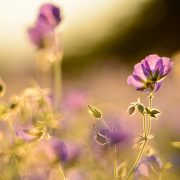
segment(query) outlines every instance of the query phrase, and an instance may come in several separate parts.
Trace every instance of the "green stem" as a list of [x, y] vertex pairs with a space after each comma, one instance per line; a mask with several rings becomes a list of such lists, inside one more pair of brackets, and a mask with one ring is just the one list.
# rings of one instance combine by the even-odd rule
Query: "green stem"
[[54, 67], [54, 87], [55, 99], [54, 101], [55, 105], [55, 109], [58, 110], [59, 108], [59, 104], [61, 99], [62, 91], [62, 77], [61, 68], [61, 64], [59, 62], [60, 61], [55, 62], [53, 69]]
[[[151, 125], [151, 118], [149, 115], [148, 121], [147, 134], [148, 135], [150, 135]], [[152, 105], [153, 93], [152, 93], [148, 96], [149, 100], [149, 108], [152, 109]]]
[[114, 179], [117, 180], [118, 179], [117, 174], [117, 165], [118, 167], [117, 160], [117, 148], [115, 143], [114, 148]]
[[110, 127], [107, 123], [102, 117], [101, 119], [107, 128], [111, 131], [112, 131]]
[[146, 117], [144, 113], [143, 116], [143, 127], [144, 137], [148, 136], [147, 135], [147, 131], [146, 128], [147, 130], [146, 123]]
[[[118, 165], [117, 158], [117, 147], [115, 143], [114, 148], [114, 163], [113, 161], [114, 167], [114, 180], [117, 180], [118, 179], [117, 174], [117, 169]], [[109, 125], [107, 123], [102, 117], [101, 119], [105, 125], [109, 130], [109, 131], [113, 132], [113, 128], [112, 130]]]
[[146, 139], [143, 144], [141, 149], [134, 163], [134, 164], [131, 169], [126, 179], [127, 180], [128, 180], [131, 175], [132, 174], [134, 170], [137, 166], [141, 157], [146, 145], [148, 140]]
[[67, 180], [66, 176], [65, 175], [62, 167], [60, 163], [59, 164], [59, 168], [61, 173], [63, 177], [63, 180]]
[[[126, 178], [126, 180], [128, 180], [137, 166], [142, 155], [148, 141], [148, 138], [145, 138], [144, 142], [136, 159]], [[151, 117], [148, 118], [148, 124], [146, 128], [146, 119], [144, 115], [143, 117], [143, 128], [145, 136], [146, 137], [150, 134], [151, 126]], [[148, 98], [149, 100], [149, 107], [151, 110], [152, 106], [153, 93], [151, 93]]]

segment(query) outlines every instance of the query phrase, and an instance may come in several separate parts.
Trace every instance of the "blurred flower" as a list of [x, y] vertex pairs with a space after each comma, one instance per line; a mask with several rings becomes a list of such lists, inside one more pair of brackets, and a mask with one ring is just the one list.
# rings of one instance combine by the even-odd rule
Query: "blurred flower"
[[41, 6], [40, 9], [37, 20], [34, 26], [28, 29], [28, 33], [31, 40], [38, 48], [42, 48], [43, 47], [47, 44], [52, 44], [52, 41], [54, 41], [54, 30], [56, 26], [60, 23], [61, 19], [60, 9], [56, 6], [52, 4], [48, 3]]
[[142, 159], [139, 163], [136, 169], [135, 168], [134, 176], [135, 174], [135, 179], [139, 179], [144, 177], [148, 177], [153, 174], [156, 176], [159, 176], [160, 172], [163, 167], [163, 165], [161, 161], [158, 157], [154, 155], [149, 155], [151, 156], [147, 156], [143, 158]]
[[66, 142], [58, 140], [59, 139], [52, 139], [51, 144], [54, 151], [57, 157], [61, 162], [66, 163], [70, 163], [74, 161], [79, 157], [80, 153], [80, 146], [74, 143], [67, 141]]
[[99, 133], [105, 137], [106, 137], [109, 142], [107, 145], [108, 145], [108, 144], [112, 146], [112, 145], [124, 143], [126, 141], [127, 143], [128, 138], [128, 134], [124, 131], [123, 130], [120, 124], [118, 119], [109, 119], [111, 120], [107, 121], [107, 124], [111, 124], [109, 126], [109, 128], [103, 126], [102, 127], [103, 123], [99, 126], [97, 123], [97, 129], [96, 129], [98, 132]]
[[67, 94], [63, 100], [63, 101], [62, 105], [63, 109], [74, 112], [82, 109], [83, 107], [84, 109], [87, 104], [87, 94], [85, 92], [78, 90], [74, 91], [73, 91]]
[[42, 132], [36, 132], [36, 133], [35, 135], [35, 131], [33, 135], [32, 132], [29, 132], [32, 130], [27, 129], [29, 130], [25, 129], [26, 130], [21, 129], [17, 130], [16, 128], [15, 132], [16, 130], [16, 134], [18, 138], [24, 141], [28, 141], [26, 142], [31, 141], [33, 141], [39, 139], [42, 134]]
[[166, 75], [170, 72], [172, 68], [174, 63], [168, 58], [164, 57], [160, 57], [157, 55], [149, 55], [139, 63], [134, 66], [134, 69], [133, 74], [128, 77], [127, 82], [130, 85], [134, 86], [137, 89], [135, 90], [146, 91], [150, 92], [155, 91], [156, 93], [161, 86], [162, 81]]
[[99, 132], [110, 140], [110, 144], [113, 145], [120, 143], [126, 140], [127, 136], [125, 132], [124, 133], [120, 126], [116, 127], [118, 126], [114, 126], [113, 125], [112, 130], [111, 132], [108, 128], [103, 128], [99, 130]]
[[59, 24], [62, 18], [60, 13], [60, 9], [56, 6], [50, 3], [47, 3], [43, 5], [40, 8], [40, 10], [39, 17], [43, 18], [50, 26], [55, 27]]
[[74, 169], [72, 170], [68, 173], [68, 175], [67, 179], [70, 180], [86, 180], [90, 179], [88, 178], [86, 173], [83, 171]]
[[57, 139], [53, 139], [52, 138], [51, 143], [53, 150], [60, 161], [64, 162], [67, 161], [68, 156], [68, 152], [67, 147], [64, 142]]

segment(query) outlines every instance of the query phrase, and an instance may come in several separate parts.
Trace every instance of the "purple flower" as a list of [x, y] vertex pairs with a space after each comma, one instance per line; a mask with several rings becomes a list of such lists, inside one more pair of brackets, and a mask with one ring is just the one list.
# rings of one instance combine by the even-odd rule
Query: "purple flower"
[[105, 126], [102, 127], [103, 123], [102, 123], [100, 127], [95, 129], [99, 134], [103, 137], [107, 138], [108, 142], [107, 144], [113, 145], [125, 142], [127, 139], [128, 141], [128, 135], [124, 131], [120, 125], [118, 120], [116, 119], [111, 119], [111, 120], [106, 122], [109, 124], [109, 128], [108, 128]]
[[118, 127], [114, 127], [112, 131], [111, 131], [107, 128], [100, 129], [99, 132], [103, 135], [109, 140], [111, 145], [117, 144], [122, 142], [126, 139], [126, 135], [125, 134], [122, 130], [122, 129]]
[[162, 81], [166, 75], [170, 72], [172, 68], [174, 63], [168, 58], [164, 57], [160, 57], [157, 55], [149, 55], [139, 63], [134, 66], [134, 69], [133, 74], [128, 77], [127, 82], [130, 85], [134, 86], [136, 89], [136, 90], [152, 92], [155, 91], [155, 92], [158, 91], [161, 86]]
[[61, 160], [63, 162], [67, 161], [68, 156], [68, 152], [67, 147], [65, 143], [57, 139], [53, 139], [51, 142], [52, 147], [55, 153], [59, 160]]
[[52, 147], [54, 152], [59, 160], [63, 162], [64, 163], [70, 163], [74, 161], [79, 157], [80, 153], [80, 148], [77, 144], [69, 142], [64, 142], [57, 139], [53, 139], [51, 142]]
[[40, 8], [39, 18], [43, 18], [45, 22], [46, 21], [51, 27], [56, 27], [60, 22], [62, 19], [60, 12], [60, 9], [56, 6], [50, 3], [45, 3], [47, 4], [42, 5]]
[[149, 155], [151, 156], [147, 156], [143, 158], [142, 159], [139, 163], [136, 169], [135, 168], [134, 176], [135, 174], [135, 179], [138, 179], [142, 177], [149, 177], [149, 176], [154, 174], [154, 175], [158, 176], [163, 166], [162, 162], [161, 161], [158, 157], [154, 155]]
[[16, 123], [15, 128], [14, 126], [15, 130], [16, 136], [23, 141], [28, 142], [34, 141], [38, 139], [42, 136], [42, 131], [41, 131], [29, 124], [22, 124], [24, 125]]
[[28, 29], [28, 33], [31, 41], [39, 48], [45, 47], [44, 46], [46, 42], [47, 44], [48, 40], [50, 44], [51, 40], [52, 41], [54, 34], [53, 32], [55, 28], [61, 21], [60, 9], [52, 4], [48, 3], [41, 6], [40, 9], [37, 19], [37, 20], [34, 26]]

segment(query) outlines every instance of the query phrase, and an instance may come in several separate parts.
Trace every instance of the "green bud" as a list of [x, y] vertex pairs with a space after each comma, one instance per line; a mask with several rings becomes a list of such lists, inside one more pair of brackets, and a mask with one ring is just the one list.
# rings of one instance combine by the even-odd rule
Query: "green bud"
[[133, 106], [129, 106], [128, 111], [129, 115], [133, 115], [135, 113], [136, 109], [134, 105]]
[[97, 119], [98, 119], [102, 118], [102, 114], [100, 110], [93, 106], [89, 105], [88, 106], [88, 111], [91, 116]]

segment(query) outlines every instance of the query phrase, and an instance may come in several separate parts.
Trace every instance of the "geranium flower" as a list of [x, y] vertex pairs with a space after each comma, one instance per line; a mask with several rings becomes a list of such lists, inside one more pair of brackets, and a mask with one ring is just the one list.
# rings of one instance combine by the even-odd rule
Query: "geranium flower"
[[128, 77], [127, 82], [130, 85], [134, 86], [136, 89], [136, 90], [152, 92], [154, 91], [154, 92], [158, 91], [161, 86], [162, 81], [172, 69], [174, 63], [168, 58], [164, 57], [160, 57], [157, 55], [149, 55], [139, 63], [134, 66], [134, 69], [133, 74]]

